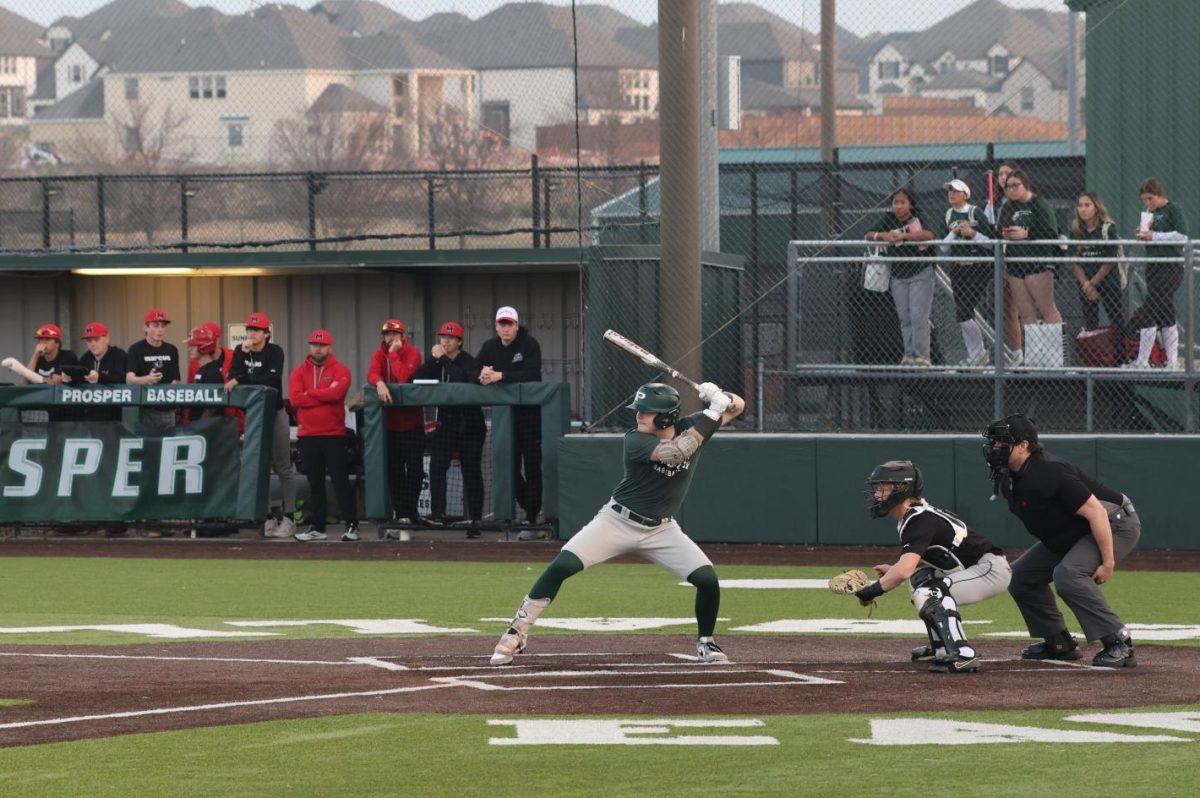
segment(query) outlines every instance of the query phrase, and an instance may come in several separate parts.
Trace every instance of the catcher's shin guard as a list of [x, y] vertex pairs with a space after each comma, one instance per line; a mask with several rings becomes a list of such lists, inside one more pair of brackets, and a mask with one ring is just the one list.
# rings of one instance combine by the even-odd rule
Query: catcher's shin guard
[[914, 599], [923, 599], [918, 612], [927, 627], [940, 642], [940, 647], [945, 648], [945, 658], [954, 659], [961, 657], [973, 657], [975, 653], [966, 640], [956, 602], [949, 593], [944, 582], [939, 580], [935, 583], [915, 591]]

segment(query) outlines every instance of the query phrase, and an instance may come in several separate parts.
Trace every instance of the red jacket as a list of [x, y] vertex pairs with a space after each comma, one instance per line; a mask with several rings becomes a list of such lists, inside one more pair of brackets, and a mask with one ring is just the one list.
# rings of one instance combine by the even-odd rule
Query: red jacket
[[[373, 355], [367, 372], [367, 381], [372, 388], [382, 381], [389, 383], [409, 383], [421, 363], [421, 355], [414, 346], [406, 341], [398, 352], [390, 352], [387, 342], [383, 341]], [[389, 409], [386, 413], [386, 428], [390, 431], [404, 431], [424, 427], [423, 408], [414, 406]]]
[[344, 436], [346, 432], [344, 401], [350, 385], [351, 377], [349, 369], [331, 354], [322, 366], [315, 364], [310, 356], [291, 373], [288, 385], [289, 400], [295, 410], [299, 428], [298, 437], [321, 436]]

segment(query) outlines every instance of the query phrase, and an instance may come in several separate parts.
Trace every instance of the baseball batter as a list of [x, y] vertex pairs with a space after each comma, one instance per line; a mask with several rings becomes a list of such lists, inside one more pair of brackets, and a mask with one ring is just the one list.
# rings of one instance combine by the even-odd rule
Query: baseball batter
[[873, 566], [878, 579], [855, 593], [862, 602], [872, 600], [908, 581], [909, 595], [927, 629], [930, 644], [912, 649], [912, 661], [933, 660], [930, 671], [944, 673], [977, 672], [982, 660], [964, 636], [958, 605], [970, 605], [1005, 592], [1011, 579], [1011, 569], [1000, 548], [955, 515], [932, 505], [924, 499], [922, 474], [910, 460], [892, 460], [875, 467], [868, 479], [865, 494], [870, 515], [875, 518], [890, 517], [896, 521], [902, 554], [895, 563]]
[[673, 387], [659, 383], [641, 385], [628, 409], [636, 410], [637, 428], [626, 433], [624, 444], [624, 477], [594, 518], [569, 541], [531, 587], [506, 632], [501, 637], [491, 658], [491, 665], [506, 665], [525, 649], [530, 628], [556, 596], [564, 580], [585, 569], [624, 554], [636, 553], [696, 586], [695, 611], [698, 626], [697, 659], [705, 663], [726, 662], [728, 657], [712, 639], [720, 603], [719, 581], [712, 563], [696, 544], [686, 536], [674, 517], [686, 496], [695, 469], [700, 448], [719, 429], [742, 413], [746, 404], [742, 398], [721, 391], [713, 382], [699, 385], [699, 396], [708, 406], [702, 412], [679, 418], [680, 395]]

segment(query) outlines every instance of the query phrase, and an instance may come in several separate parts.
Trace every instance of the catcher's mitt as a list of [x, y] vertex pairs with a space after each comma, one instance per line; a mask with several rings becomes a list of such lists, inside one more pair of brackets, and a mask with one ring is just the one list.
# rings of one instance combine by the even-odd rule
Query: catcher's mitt
[[[871, 582], [868, 576], [861, 570], [851, 569], [836, 575], [829, 580], [828, 585], [831, 592], [840, 595], [854, 595], [859, 591], [868, 586]], [[865, 600], [859, 599], [861, 605], [869, 608], [868, 618], [872, 616], [876, 603], [873, 598]]]

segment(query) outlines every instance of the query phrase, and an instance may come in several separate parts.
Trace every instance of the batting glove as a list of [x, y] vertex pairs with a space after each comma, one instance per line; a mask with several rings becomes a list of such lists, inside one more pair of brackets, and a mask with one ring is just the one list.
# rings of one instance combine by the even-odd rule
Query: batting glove
[[722, 415], [732, 404], [732, 399], [728, 394], [722, 393], [718, 393], [708, 400], [708, 408], [703, 412], [712, 419], [720, 421]]
[[698, 388], [699, 398], [707, 404], [713, 396], [721, 393], [721, 389], [714, 383], [710, 382], [706, 382], [699, 385]]

